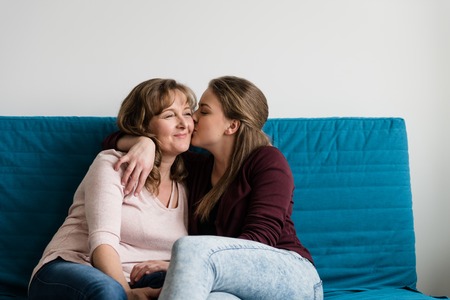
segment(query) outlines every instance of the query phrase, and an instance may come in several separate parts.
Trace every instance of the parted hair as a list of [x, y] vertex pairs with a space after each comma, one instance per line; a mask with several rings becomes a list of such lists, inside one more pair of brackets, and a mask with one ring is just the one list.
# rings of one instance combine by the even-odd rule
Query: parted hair
[[226, 118], [233, 120], [237, 120], [240, 124], [236, 133], [236, 137], [232, 154], [230, 160], [230, 164], [223, 175], [216, 184], [201, 200], [196, 208], [196, 215], [203, 221], [208, 220], [210, 213], [228, 187], [235, 178], [238, 172], [249, 155], [256, 149], [262, 146], [270, 145], [270, 141], [268, 137], [262, 129], [268, 118], [268, 106], [266, 98], [262, 91], [251, 82], [245, 79], [233, 76], [225, 76], [214, 79], [210, 81], [208, 87], [217, 97], [222, 106]]
[[[187, 102], [193, 112], [197, 103], [196, 96], [190, 88], [172, 79], [167, 79], [155, 78], [143, 82], [134, 87], [122, 103], [117, 118], [117, 125], [122, 132], [129, 135], [138, 136], [145, 136], [151, 138], [155, 143], [156, 149], [154, 166], [146, 181], [145, 186], [152, 193], [157, 194], [161, 179], [161, 175], [159, 171], [162, 156], [159, 142], [155, 136], [150, 130], [150, 122], [153, 117], [160, 114], [174, 102], [174, 91], [179, 90], [186, 96]], [[183, 180], [187, 175], [182, 158], [177, 156], [172, 166], [170, 175], [171, 179], [179, 182]]]

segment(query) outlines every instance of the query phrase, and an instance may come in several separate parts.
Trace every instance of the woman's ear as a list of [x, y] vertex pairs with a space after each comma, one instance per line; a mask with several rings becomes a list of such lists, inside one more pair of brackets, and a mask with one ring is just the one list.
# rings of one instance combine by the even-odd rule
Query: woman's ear
[[235, 119], [232, 119], [229, 126], [226, 130], [225, 133], [227, 135], [231, 135], [235, 133], [236, 133], [240, 126], [240, 121]]

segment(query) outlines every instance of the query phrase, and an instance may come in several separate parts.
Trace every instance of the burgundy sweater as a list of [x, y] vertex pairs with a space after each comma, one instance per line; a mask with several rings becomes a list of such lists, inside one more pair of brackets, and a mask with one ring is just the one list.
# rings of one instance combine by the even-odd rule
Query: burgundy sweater
[[[189, 174], [187, 179], [188, 197], [188, 230], [190, 235], [214, 235], [246, 239], [256, 241], [276, 248], [289, 250], [297, 252], [303, 257], [314, 263], [310, 253], [299, 241], [291, 216], [293, 208], [293, 197], [294, 185], [293, 176], [287, 161], [283, 155], [277, 148], [270, 146], [263, 146], [252, 152], [243, 165], [236, 178], [222, 196], [212, 213], [209, 222], [203, 223], [195, 216], [194, 211], [196, 204], [211, 188], [211, 173], [214, 160], [212, 155], [197, 153], [189, 151], [182, 154]], [[104, 148], [113, 148], [121, 134], [114, 134], [105, 139], [103, 144]]]

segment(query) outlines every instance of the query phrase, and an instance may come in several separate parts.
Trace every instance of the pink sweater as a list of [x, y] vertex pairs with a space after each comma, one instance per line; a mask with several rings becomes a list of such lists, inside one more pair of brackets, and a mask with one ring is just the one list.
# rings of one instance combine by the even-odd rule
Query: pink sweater
[[[124, 196], [123, 187], [120, 182], [123, 170], [118, 172], [113, 169], [113, 164], [124, 154], [114, 150], [106, 150], [98, 154], [78, 188], [66, 219], [47, 246], [40, 261], [33, 271], [32, 277], [42, 265], [59, 257], [72, 262], [89, 265], [92, 251], [101, 244], [109, 244], [116, 250], [120, 257], [125, 277], [129, 280], [129, 275], [133, 267], [137, 263], [148, 260], [170, 260], [172, 244], [179, 238], [187, 234], [187, 199], [186, 190], [183, 184], [178, 184], [173, 190], [178, 192], [178, 207], [170, 209], [166, 207], [152, 194], [144, 189], [138, 197], [130, 195]], [[173, 196], [169, 201], [173, 201]]]

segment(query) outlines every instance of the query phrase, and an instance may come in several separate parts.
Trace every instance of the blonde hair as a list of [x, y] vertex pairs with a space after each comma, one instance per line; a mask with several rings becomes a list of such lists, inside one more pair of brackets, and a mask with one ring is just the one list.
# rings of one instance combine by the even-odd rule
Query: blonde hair
[[[136, 136], [146, 136], [150, 138], [154, 141], [156, 146], [155, 161], [154, 166], [146, 181], [145, 187], [151, 192], [157, 194], [161, 179], [159, 169], [162, 154], [160, 149], [159, 142], [149, 128], [151, 119], [155, 116], [161, 114], [163, 110], [170, 106], [174, 102], [173, 91], [179, 90], [186, 96], [187, 102], [192, 111], [195, 109], [197, 102], [195, 95], [190, 88], [171, 79], [166, 79], [156, 78], [145, 81], [134, 87], [127, 97], [123, 101], [120, 108], [117, 119], [117, 124], [119, 128], [123, 133]], [[178, 155], [171, 168], [170, 178], [180, 183], [187, 175], [182, 159]]]
[[262, 129], [268, 118], [268, 106], [266, 98], [260, 89], [251, 82], [242, 78], [231, 76], [225, 76], [211, 80], [208, 86], [217, 97], [222, 106], [226, 118], [239, 121], [240, 125], [236, 133], [236, 138], [230, 164], [223, 175], [216, 184], [201, 200], [196, 208], [196, 214], [203, 221], [207, 220], [212, 210], [228, 187], [235, 178], [238, 172], [250, 153], [261, 146], [270, 145], [270, 141], [268, 137]]

